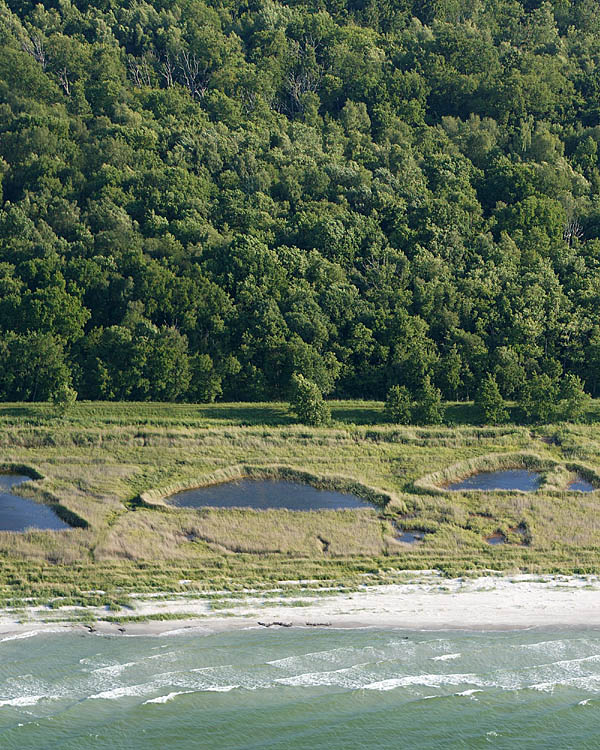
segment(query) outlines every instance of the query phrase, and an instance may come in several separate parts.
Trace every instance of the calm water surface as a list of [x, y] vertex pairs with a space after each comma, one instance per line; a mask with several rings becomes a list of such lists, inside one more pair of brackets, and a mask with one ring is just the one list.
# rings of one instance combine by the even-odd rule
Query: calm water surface
[[0, 642], [0, 747], [4, 750], [315, 750], [437, 750], [459, 748], [598, 750], [600, 699], [600, 631], [524, 631], [496, 633], [420, 632], [365, 630], [252, 630], [214, 635], [184, 634], [155, 637], [101, 637], [85, 634], [49, 634]]
[[533, 491], [538, 489], [540, 482], [540, 473], [521, 469], [512, 469], [510, 470], [478, 473], [448, 486], [449, 490], [483, 490], [487, 491], [498, 490], [512, 490]]
[[354, 495], [315, 488], [309, 485], [287, 481], [245, 479], [186, 491], [176, 494], [167, 499], [170, 503], [180, 506], [196, 508], [203, 507], [240, 507], [256, 509], [284, 509], [306, 511], [311, 510], [373, 507]]
[[61, 530], [72, 528], [59, 518], [50, 507], [26, 498], [11, 494], [9, 490], [13, 487], [26, 481], [30, 481], [30, 477], [21, 475], [0, 474], [0, 531], [24, 531], [29, 528], [34, 528], [40, 530]]
[[567, 489], [572, 491], [591, 492], [595, 490], [594, 485], [590, 482], [581, 478], [579, 478], [569, 484]]

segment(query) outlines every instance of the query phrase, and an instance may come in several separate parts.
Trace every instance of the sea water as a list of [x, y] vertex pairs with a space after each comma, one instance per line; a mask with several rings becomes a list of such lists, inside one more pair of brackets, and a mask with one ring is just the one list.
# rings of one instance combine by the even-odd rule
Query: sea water
[[9, 637], [0, 642], [0, 748], [23, 750], [198, 750], [319, 750], [499, 748], [599, 749], [600, 745], [600, 631], [414, 632], [395, 630], [267, 629], [210, 634], [184, 630], [162, 636], [101, 636], [84, 633], [45, 633], [30, 637]]

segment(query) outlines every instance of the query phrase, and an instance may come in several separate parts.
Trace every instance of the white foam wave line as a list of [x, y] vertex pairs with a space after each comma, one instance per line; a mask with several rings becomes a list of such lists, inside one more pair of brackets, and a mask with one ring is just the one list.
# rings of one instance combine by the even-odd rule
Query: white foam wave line
[[[121, 698], [129, 698], [142, 696], [160, 688], [161, 686], [151, 683], [144, 685], [131, 685], [127, 687], [119, 687], [89, 696], [90, 700], [118, 700]], [[166, 703], [179, 695], [184, 695], [190, 693], [227, 693], [242, 686], [240, 685], [203, 685], [197, 687], [193, 690], [179, 690], [144, 701], [144, 705], [147, 703]]]
[[144, 702], [144, 705], [149, 704], [163, 704], [168, 702], [172, 700], [179, 695], [188, 694], [195, 691], [175, 691], [162, 696], [156, 697], [158, 698], [149, 699]]
[[165, 631], [157, 634], [158, 637], [168, 637], [181, 635], [188, 634], [194, 634], [203, 633], [207, 634], [207, 635], [211, 633], [210, 628], [203, 626], [190, 626], [186, 627], [178, 628], [171, 630]]
[[364, 689], [385, 691], [407, 686], [420, 685], [430, 687], [440, 687], [446, 685], [472, 684], [481, 687], [486, 687], [487, 683], [483, 682], [480, 677], [474, 674], [467, 673], [463, 674], [432, 674], [410, 675], [399, 678], [392, 678], [363, 685]]
[[547, 692], [553, 692], [554, 688], [568, 686], [573, 687], [577, 687], [597, 693], [599, 692], [599, 687], [600, 675], [586, 675], [569, 678], [551, 680], [537, 683], [529, 686], [524, 686], [536, 690]]
[[[600, 675], [586, 675], [579, 666], [589, 663], [599, 663], [600, 655], [591, 656], [557, 661], [522, 667], [513, 671], [502, 669], [496, 670], [493, 674], [500, 686], [517, 689], [521, 687], [534, 687], [525, 685], [526, 675], [532, 675], [531, 679], [536, 679], [535, 675], [539, 675], [538, 680], [535, 684], [565, 684], [575, 679], [600, 679]], [[564, 675], [560, 677], [551, 671], [556, 670], [564, 670]], [[539, 679], [545, 674], [549, 674], [549, 679]]]
[[13, 634], [0, 639], [0, 643], [16, 640], [26, 639], [34, 637], [43, 634], [60, 632], [64, 629], [54, 628], [49, 629], [41, 629], [23, 632], [24, 633]]
[[105, 674], [111, 676], [116, 676], [129, 667], [134, 666], [139, 664], [140, 662], [133, 661], [127, 663], [111, 665], [101, 667], [91, 670], [91, 674]]
[[145, 657], [146, 660], [165, 659], [168, 657], [171, 657], [171, 660], [175, 660], [181, 652], [179, 651], [168, 651], [170, 652], [165, 652]]
[[36, 704], [46, 696], [40, 695], [36, 695], [34, 696], [24, 696], [16, 698], [10, 699], [0, 700], [0, 707], [7, 706], [17, 707], [26, 706], [32, 706]]
[[[177, 652], [173, 651], [144, 657], [140, 660], [117, 664], [105, 665], [90, 670], [90, 674], [105, 676], [117, 676], [130, 667], [142, 665], [146, 661], [159, 659], [167, 661], [175, 661], [177, 657]], [[81, 659], [79, 663], [83, 663]]]
[[583, 706], [585, 706], [589, 704], [591, 700], [592, 699], [584, 699], [578, 703], [578, 705]]
[[230, 668], [234, 668], [232, 664], [228, 664], [224, 665], [208, 666], [205, 667], [195, 668], [188, 670], [190, 673], [203, 672], [207, 672], [221, 670]]
[[473, 689], [469, 689], [455, 694], [456, 696], [465, 697], [469, 697], [476, 693], [484, 692], [482, 691], [484, 690], [477, 688]]
[[145, 684], [147, 685], [137, 685], [114, 688], [110, 690], [105, 691], [89, 696], [90, 700], [100, 699], [109, 700], [117, 700], [123, 697], [139, 696], [150, 691], [154, 687], [151, 685]]
[[589, 662], [593, 662], [600, 661], [600, 654], [596, 654], [585, 657], [583, 657], [572, 659], [562, 660], [543, 665], [539, 665], [540, 667], [545, 666], [569, 666], [575, 664]]
[[374, 651], [377, 655], [381, 655], [373, 647], [367, 646], [363, 648], [357, 649], [353, 647], [341, 647], [333, 649], [316, 652], [311, 652], [269, 661], [265, 662], [271, 666], [284, 667], [293, 665], [308, 658], [314, 658], [325, 661], [332, 661], [337, 656], [341, 654], [356, 654], [363, 651]]
[[572, 639], [574, 640], [562, 639], [549, 640], [528, 644], [517, 644], [513, 645], [513, 648], [524, 649], [537, 649], [549, 646], [564, 648], [566, 646], [570, 646], [576, 643], [590, 643], [584, 638]]
[[273, 681], [278, 684], [297, 687], [299, 686], [330, 685], [352, 687], [360, 687], [360, 684], [356, 684], [356, 681], [340, 681], [340, 676], [348, 674], [359, 668], [367, 666], [371, 662], [367, 662], [335, 670], [310, 672], [288, 677], [281, 678], [277, 678]]
[[445, 654], [433, 657], [432, 658], [433, 661], [445, 661], [457, 659], [461, 657], [463, 655], [460, 653], [452, 653], [448, 654]]

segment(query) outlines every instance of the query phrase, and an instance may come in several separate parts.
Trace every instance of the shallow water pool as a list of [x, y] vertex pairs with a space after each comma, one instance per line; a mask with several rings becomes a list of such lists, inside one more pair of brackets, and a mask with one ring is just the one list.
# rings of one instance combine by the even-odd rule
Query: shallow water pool
[[569, 484], [567, 488], [569, 491], [592, 492], [596, 489], [592, 483], [582, 478], [578, 478]]
[[538, 472], [521, 469], [511, 469], [507, 470], [488, 472], [482, 472], [470, 476], [455, 483], [448, 485], [447, 489], [452, 490], [481, 490], [485, 491], [502, 490], [510, 490], [533, 491], [538, 490], [541, 478]]
[[266, 509], [284, 509], [300, 511], [346, 509], [373, 507], [355, 495], [320, 489], [302, 483], [278, 480], [260, 480], [245, 479], [231, 482], [184, 491], [167, 498], [167, 502], [180, 507], [199, 508], [204, 507]]
[[0, 531], [14, 531], [21, 532], [27, 529], [48, 530], [62, 530], [72, 528], [59, 518], [49, 506], [9, 493], [11, 488], [32, 479], [28, 476], [13, 474], [0, 474]]

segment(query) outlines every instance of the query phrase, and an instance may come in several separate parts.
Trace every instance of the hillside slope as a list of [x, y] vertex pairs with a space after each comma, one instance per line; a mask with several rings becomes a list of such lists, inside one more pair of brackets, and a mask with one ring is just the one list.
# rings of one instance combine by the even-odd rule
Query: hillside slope
[[449, 399], [470, 398], [484, 373], [494, 373], [504, 396], [514, 398], [528, 374], [575, 372], [597, 396], [600, 359], [600, 233], [598, 145], [600, 141], [600, 20], [594, 0], [571, 2], [357, 0], [289, 3], [193, 0], [9, 2], [0, 9], [0, 399], [45, 400], [61, 383], [72, 382], [83, 399], [255, 400], [285, 397], [292, 372], [300, 372], [336, 397], [382, 398], [392, 383], [417, 389], [428, 374]]

